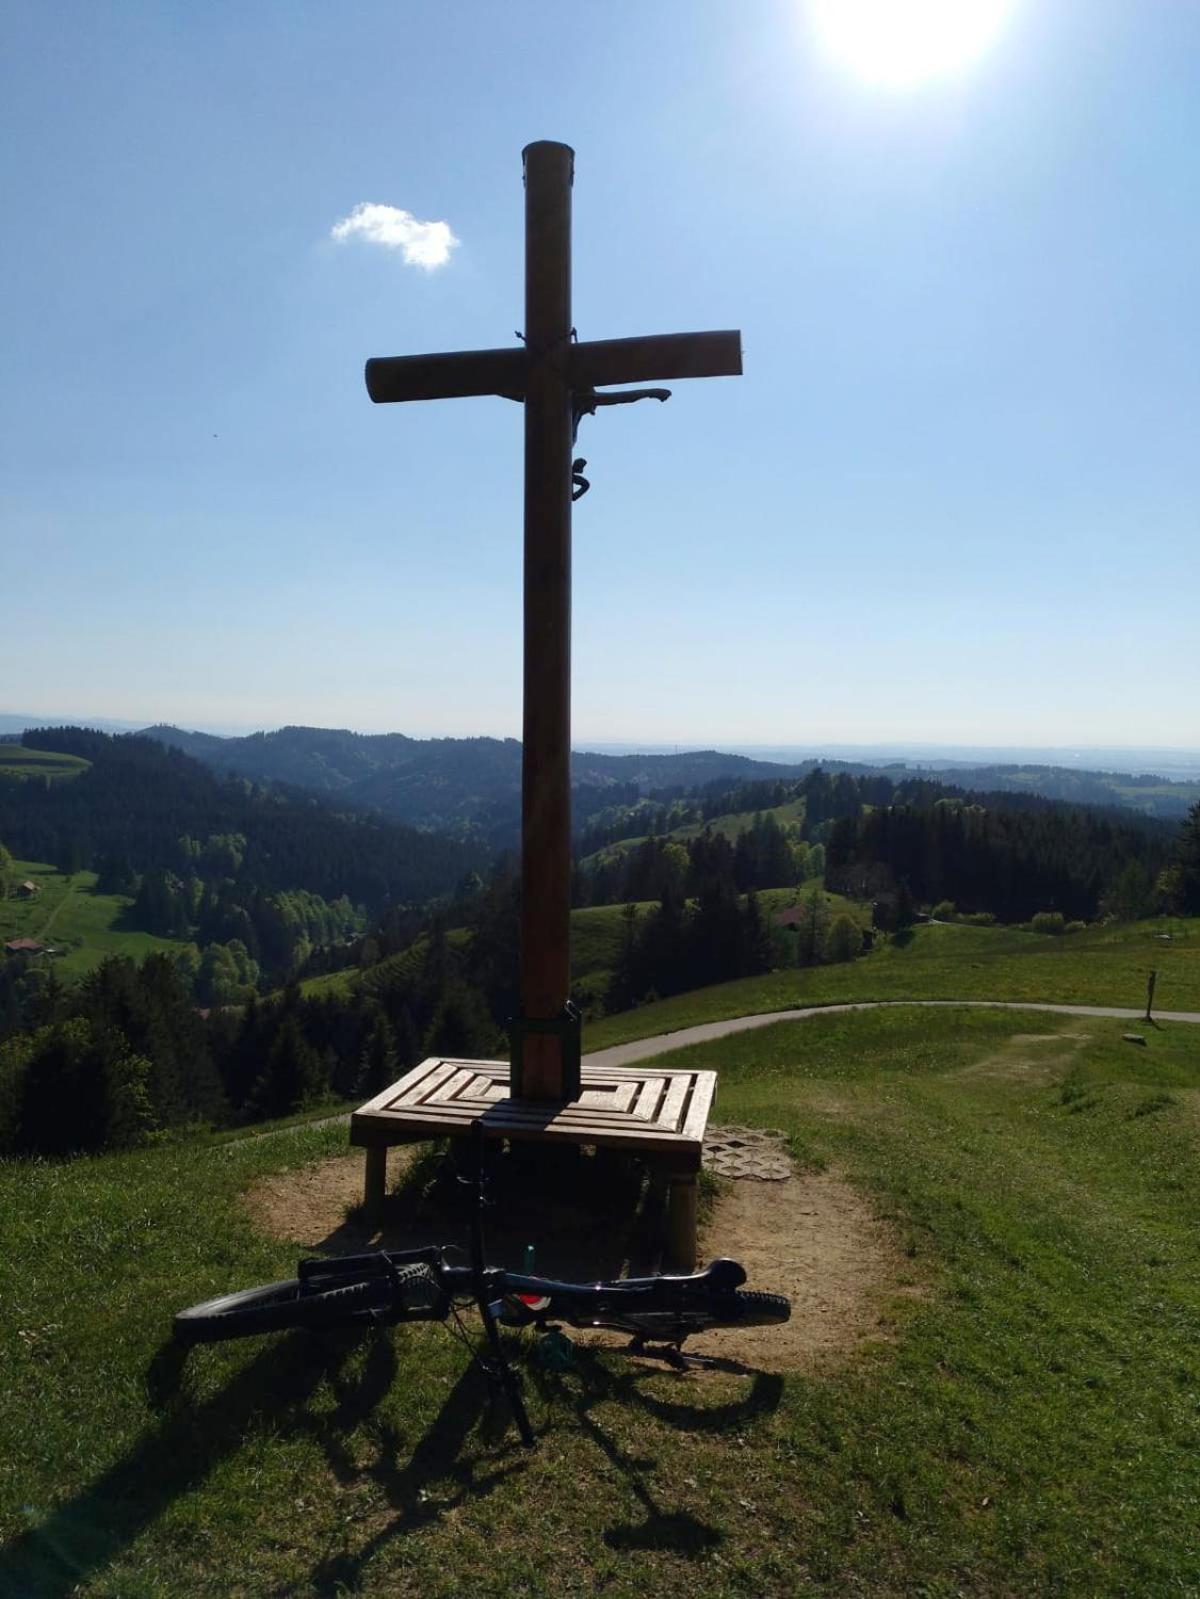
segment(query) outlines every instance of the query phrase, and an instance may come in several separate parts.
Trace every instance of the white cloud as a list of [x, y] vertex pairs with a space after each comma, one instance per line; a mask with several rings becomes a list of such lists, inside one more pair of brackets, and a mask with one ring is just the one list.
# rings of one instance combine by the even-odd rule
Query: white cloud
[[393, 206], [374, 203], [360, 203], [331, 229], [331, 237], [339, 243], [356, 236], [389, 249], [402, 251], [405, 263], [433, 270], [448, 263], [451, 250], [460, 243], [446, 221], [420, 221], [409, 212]]

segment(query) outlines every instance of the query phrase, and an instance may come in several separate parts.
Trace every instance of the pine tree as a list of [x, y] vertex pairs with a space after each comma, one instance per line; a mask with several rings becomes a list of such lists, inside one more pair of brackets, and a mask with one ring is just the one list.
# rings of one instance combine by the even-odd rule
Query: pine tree
[[295, 1012], [285, 1012], [270, 1048], [265, 1067], [252, 1092], [250, 1104], [252, 1115], [259, 1119], [288, 1115], [319, 1098], [325, 1088], [320, 1058], [305, 1038]]
[[853, 959], [861, 952], [863, 940], [861, 931], [857, 923], [844, 911], [832, 920], [825, 943], [826, 958], [831, 962], [843, 962]]
[[104, 1146], [108, 1148], [129, 1148], [143, 1143], [155, 1127], [155, 1118], [149, 1090], [151, 1063], [141, 1056], [125, 1053], [108, 1062], [104, 1074], [105, 1120], [104, 1127]]
[[1182, 909], [1187, 913], [1200, 914], [1200, 802], [1196, 802], [1189, 811], [1183, 825], [1178, 851], [1178, 861], [1180, 872], [1179, 890]]
[[816, 883], [798, 901], [801, 914], [797, 923], [798, 947], [798, 964], [805, 966], [817, 964], [825, 958], [825, 947], [830, 918], [828, 906], [824, 892]]
[[356, 1095], [366, 1099], [372, 1098], [395, 1081], [399, 1073], [399, 1061], [393, 1031], [382, 1008], [376, 1005], [371, 1027], [362, 1052], [359, 1072], [354, 1091]]

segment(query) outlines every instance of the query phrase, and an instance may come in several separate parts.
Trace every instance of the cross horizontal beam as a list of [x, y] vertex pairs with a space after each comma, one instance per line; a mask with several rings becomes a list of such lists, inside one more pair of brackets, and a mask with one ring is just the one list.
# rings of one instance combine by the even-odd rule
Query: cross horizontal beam
[[[570, 346], [568, 369], [571, 389], [584, 390], [600, 385], [742, 374], [741, 335], [736, 329], [584, 342]], [[372, 359], [366, 363], [366, 386], [372, 402], [383, 403], [489, 395], [524, 399], [531, 353], [522, 348], [499, 349]]]
[[647, 336], [586, 342], [571, 347], [570, 375], [572, 388], [579, 389], [600, 385], [742, 374], [741, 336], [737, 330]]

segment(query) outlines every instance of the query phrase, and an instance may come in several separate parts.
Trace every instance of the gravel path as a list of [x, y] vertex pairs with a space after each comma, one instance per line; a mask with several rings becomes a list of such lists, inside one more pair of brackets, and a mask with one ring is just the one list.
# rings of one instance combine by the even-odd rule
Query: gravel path
[[[965, 1006], [1056, 1013], [1144, 1021], [1144, 1011], [1126, 1008], [1034, 1002], [1010, 1002], [979, 1000], [894, 1000], [842, 1003], [762, 1013], [700, 1024], [590, 1053], [583, 1057], [587, 1065], [604, 1069], [628, 1066], [645, 1059], [691, 1045], [721, 1038], [742, 1031], [823, 1014], [898, 1006], [953, 1007]], [[1156, 1020], [1200, 1024], [1200, 1012], [1158, 1011]]]

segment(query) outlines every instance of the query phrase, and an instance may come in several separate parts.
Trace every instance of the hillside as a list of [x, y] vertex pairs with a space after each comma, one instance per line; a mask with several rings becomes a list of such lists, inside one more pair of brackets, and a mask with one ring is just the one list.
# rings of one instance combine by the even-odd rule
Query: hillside
[[[600, 997], [616, 966], [630, 926], [630, 904], [577, 908], [571, 911], [571, 970], [575, 998]], [[408, 947], [361, 971], [350, 969], [304, 979], [299, 986], [305, 997], [383, 993], [394, 981], [414, 976], [424, 959], [430, 942], [424, 934]], [[838, 895], [820, 891], [831, 917], [844, 910], [865, 927], [870, 925], [870, 909]], [[795, 902], [795, 889], [762, 890], [757, 896], [764, 914], [772, 914]], [[468, 947], [472, 933], [464, 926], [448, 929], [445, 936], [452, 950], [463, 951]], [[657, 908], [657, 901], [631, 902], [634, 923]]]
[[155, 870], [187, 870], [189, 856], [181, 841], [236, 836], [243, 840], [237, 875], [261, 891], [303, 888], [329, 899], [343, 896], [374, 909], [395, 901], [422, 901], [448, 890], [465, 873], [486, 864], [488, 853], [478, 846], [412, 829], [376, 816], [342, 813], [302, 792], [280, 788], [266, 792], [244, 782], [221, 779], [200, 761], [148, 739], [66, 729], [41, 730], [30, 737], [38, 750], [82, 758], [83, 768], [73, 782], [37, 785], [0, 775], [0, 838], [14, 855], [100, 871], [105, 862], [133, 875]]
[[3, 876], [12, 893], [0, 900], [1, 941], [29, 940], [54, 950], [53, 956], [28, 948], [6, 952], [0, 974], [0, 1037], [44, 1009], [38, 996], [50, 973], [70, 979], [91, 971], [109, 954], [139, 960], [159, 952], [179, 956], [179, 974], [200, 1006], [234, 1004], [299, 974], [314, 957], [334, 965], [374, 918], [412, 916], [489, 862], [484, 847], [358, 812], [344, 815], [301, 791], [220, 778], [203, 764], [150, 740], [62, 729], [38, 731], [26, 767], [60, 766], [65, 776], [39, 777], [0, 768], [0, 843], [17, 861]]

